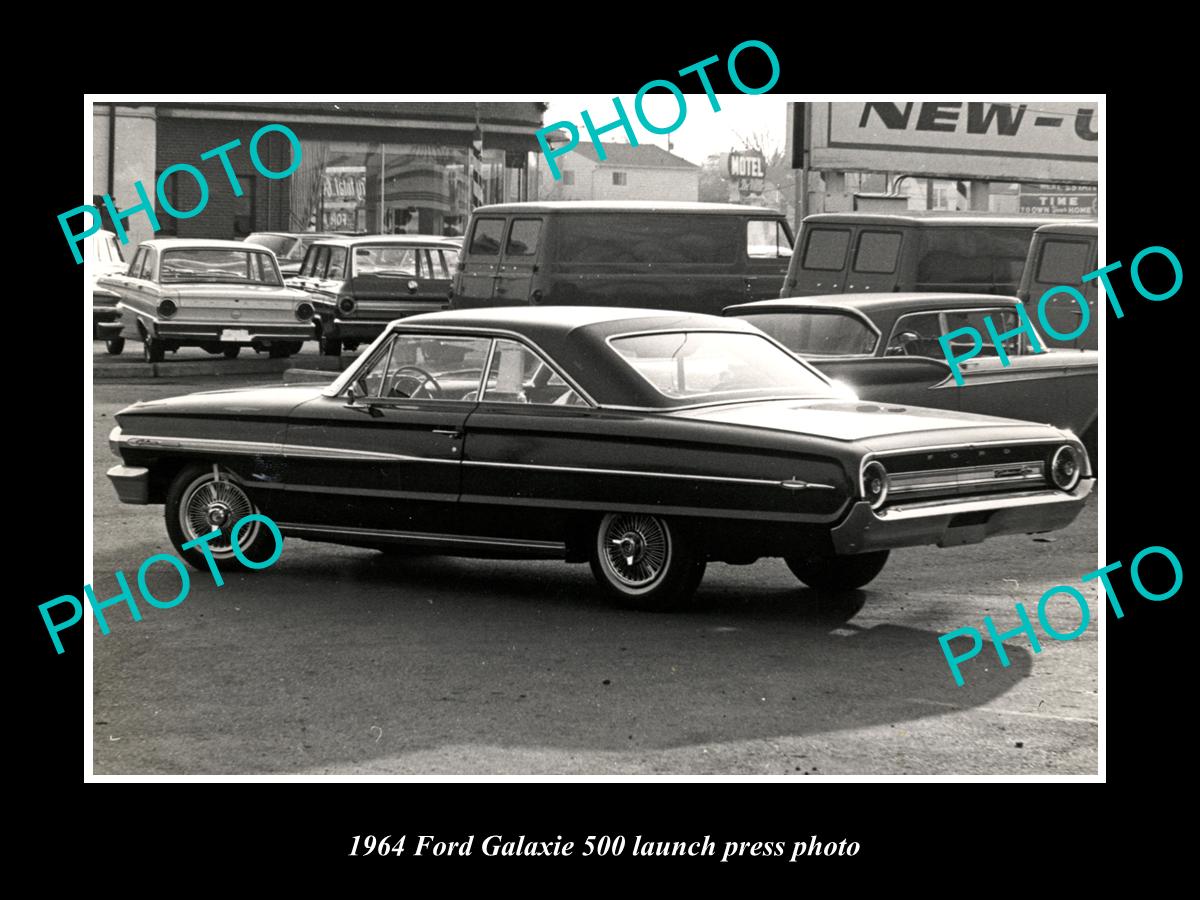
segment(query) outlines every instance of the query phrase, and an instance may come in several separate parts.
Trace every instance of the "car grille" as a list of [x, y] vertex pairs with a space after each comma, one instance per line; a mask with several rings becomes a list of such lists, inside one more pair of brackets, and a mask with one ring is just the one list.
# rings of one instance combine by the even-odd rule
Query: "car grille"
[[886, 507], [951, 497], [975, 496], [1043, 488], [1050, 485], [1048, 470], [1050, 456], [1061, 443], [1046, 443], [978, 448], [965, 448], [880, 457], [880, 461], [887, 468], [889, 484]]

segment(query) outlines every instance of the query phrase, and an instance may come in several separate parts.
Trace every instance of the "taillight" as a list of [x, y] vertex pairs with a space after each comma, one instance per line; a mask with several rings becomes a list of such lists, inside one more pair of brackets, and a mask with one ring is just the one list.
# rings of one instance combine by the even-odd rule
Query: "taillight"
[[344, 297], [339, 300], [338, 307], [341, 312], [347, 314], [352, 313], [356, 305], [352, 297]]
[[301, 302], [296, 308], [295, 313], [297, 318], [301, 321], [308, 321], [314, 316], [314, 308], [309, 302]]
[[884, 466], [879, 461], [872, 461], [863, 467], [861, 477], [861, 488], [863, 499], [867, 500], [873, 509], [877, 509], [881, 507], [887, 498], [889, 482], [888, 474]]
[[1064, 491], [1069, 491], [1073, 489], [1080, 479], [1082, 466], [1079, 453], [1071, 445], [1062, 445], [1053, 455], [1051, 459], [1050, 472], [1051, 479], [1055, 486]]

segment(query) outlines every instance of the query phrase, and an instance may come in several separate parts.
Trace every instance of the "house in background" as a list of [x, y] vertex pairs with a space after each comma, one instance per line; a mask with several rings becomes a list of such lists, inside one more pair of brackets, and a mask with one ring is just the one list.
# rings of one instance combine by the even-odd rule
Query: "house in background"
[[698, 201], [700, 167], [653, 144], [630, 145], [623, 143], [603, 143], [606, 160], [601, 161], [594, 144], [590, 142], [581, 142], [569, 152], [555, 158], [563, 177], [555, 181], [547, 165], [540, 165], [541, 198], [549, 200], [639, 200]]

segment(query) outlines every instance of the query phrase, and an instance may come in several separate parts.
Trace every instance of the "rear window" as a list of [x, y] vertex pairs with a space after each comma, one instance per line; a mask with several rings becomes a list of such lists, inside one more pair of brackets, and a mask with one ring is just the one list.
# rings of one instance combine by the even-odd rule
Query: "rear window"
[[505, 220], [501, 219], [480, 219], [475, 223], [472, 235], [469, 252], [473, 255], [490, 256], [498, 256], [500, 251], [502, 233], [504, 228]]
[[1080, 241], [1047, 240], [1042, 247], [1036, 277], [1037, 282], [1048, 284], [1072, 284], [1080, 282], [1082, 276], [1095, 268], [1089, 243]]
[[837, 311], [793, 311], [766, 313], [740, 316], [801, 357], [818, 356], [861, 356], [874, 354], [878, 338], [875, 332], [861, 319], [851, 314]]
[[163, 253], [159, 276], [161, 283], [249, 283], [269, 285], [277, 285], [281, 283], [273, 261], [266, 253], [220, 248], [187, 248], [168, 250]]
[[744, 220], [741, 216], [658, 214], [599, 214], [595, 215], [567, 214], [557, 218], [558, 260], [565, 264], [583, 263], [592, 264], [648, 263], [665, 264], [732, 264], [736, 262], [745, 243]]
[[859, 236], [853, 271], [864, 273], [876, 273], [881, 274], [892, 273], [896, 271], [902, 235], [898, 232], [862, 231]]
[[844, 268], [850, 239], [850, 231], [843, 229], [816, 228], [809, 231], [806, 241], [802, 268], [816, 270], [840, 270]]
[[970, 285], [1011, 285], [1014, 290], [1023, 270], [1033, 229], [960, 227], [935, 227], [922, 229], [917, 281], [925, 285], [965, 286]]

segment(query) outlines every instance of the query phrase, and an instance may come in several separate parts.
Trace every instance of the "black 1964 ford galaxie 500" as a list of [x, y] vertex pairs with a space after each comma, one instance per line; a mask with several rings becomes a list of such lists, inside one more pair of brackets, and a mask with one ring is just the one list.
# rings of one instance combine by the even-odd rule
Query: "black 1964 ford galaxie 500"
[[[123, 502], [165, 504], [166, 528], [175, 547], [218, 528], [223, 533], [209, 544], [219, 565], [231, 565], [230, 524], [256, 509], [276, 522], [284, 535], [394, 551], [588, 560], [599, 583], [617, 600], [642, 608], [679, 607], [693, 593], [709, 560], [748, 564], [762, 557], [781, 556], [801, 581], [821, 591], [860, 588], [879, 573], [893, 547], [970, 544], [996, 534], [1043, 532], [1064, 527], [1076, 517], [1093, 485], [1088, 457], [1077, 439], [1051, 426], [976, 415], [857, 401], [746, 321], [659, 311], [578, 307], [526, 307], [419, 315], [394, 322], [333, 384], [219, 391], [135, 404], [118, 413], [109, 444], [124, 462], [108, 472]], [[275, 550], [271, 532], [246, 528], [238, 541], [247, 556], [263, 558]], [[190, 563], [204, 570], [204, 558], [194, 549], [183, 552]]]

